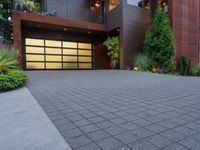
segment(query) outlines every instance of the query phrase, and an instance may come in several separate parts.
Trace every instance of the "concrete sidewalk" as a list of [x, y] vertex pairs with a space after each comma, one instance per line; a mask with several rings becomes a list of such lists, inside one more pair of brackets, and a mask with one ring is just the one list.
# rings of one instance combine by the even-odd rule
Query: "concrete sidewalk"
[[13, 91], [0, 94], [0, 150], [71, 150], [71, 149], [64, 139], [49, 119], [36, 101], [27, 89], [26, 87]]

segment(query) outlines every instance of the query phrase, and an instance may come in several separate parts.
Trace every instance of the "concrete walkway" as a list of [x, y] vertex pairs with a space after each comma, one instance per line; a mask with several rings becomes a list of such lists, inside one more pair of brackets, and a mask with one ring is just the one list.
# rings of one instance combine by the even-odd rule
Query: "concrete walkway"
[[0, 150], [71, 150], [71, 149], [52, 123], [27, 89], [28, 88], [22, 88], [17, 90], [0, 94]]

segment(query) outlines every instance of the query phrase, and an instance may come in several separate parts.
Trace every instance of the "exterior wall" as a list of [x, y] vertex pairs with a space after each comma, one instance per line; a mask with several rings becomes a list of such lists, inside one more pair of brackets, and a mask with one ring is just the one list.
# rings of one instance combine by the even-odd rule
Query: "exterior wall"
[[199, 28], [199, 0], [169, 0], [170, 6], [170, 15], [171, 17], [173, 30], [175, 37], [177, 45], [177, 58], [181, 57], [183, 55], [189, 56], [192, 60], [192, 65], [194, 65], [198, 64], [198, 58], [199, 54], [198, 50]]
[[58, 18], [59, 17], [61, 17], [71, 19], [78, 20], [89, 21], [89, 5], [88, 1], [84, 0], [59, 0], [59, 3], [58, 0], [46, 0], [47, 2], [47, 11], [54, 10], [56, 10]]
[[[86, 0], [59, 0], [59, 3], [58, 0], [45, 0], [46, 2], [46, 8], [47, 12], [51, 12], [49, 11], [54, 10], [57, 12], [57, 16], [63, 18], [65, 18], [75, 20], [80, 20], [89, 22], [102, 23], [102, 21], [104, 18], [105, 17], [101, 15], [102, 11], [100, 7], [101, 12], [92, 11], [90, 8], [90, 1]], [[102, 17], [98, 18], [100, 14], [101, 16]]]
[[143, 44], [144, 36], [151, 22], [151, 17], [150, 10], [149, 10], [128, 4], [127, 5], [127, 0], [122, 0], [120, 5], [116, 8], [106, 14], [107, 20], [107, 25], [106, 23], [107, 31], [108, 31], [112, 30], [116, 28], [120, 28], [120, 68], [123, 69], [128, 69], [132, 67], [132, 60], [135, 55], [142, 49]]
[[122, 5], [119, 5], [119, 6], [110, 11], [109, 10], [106, 14], [106, 27], [107, 31], [114, 30], [112, 29], [118, 28], [122, 26]]
[[[87, 40], [95, 42], [95, 52], [94, 56], [95, 62], [94, 61], [95, 68], [102, 69], [109, 68], [110, 66], [109, 59], [106, 55], [105, 47], [104, 47], [99, 43], [102, 43], [106, 36], [98, 38], [99, 34], [77, 36], [85, 29], [86, 33], [89, 31], [100, 32], [105, 35], [110, 31], [114, 29], [119, 28], [120, 30], [119, 34], [120, 38], [120, 48], [121, 52], [120, 63], [121, 69], [127, 69], [132, 67], [131, 63], [133, 58], [142, 48], [143, 44], [144, 36], [151, 22], [151, 15], [150, 10], [127, 4], [127, 0], [121, 0], [121, 4], [113, 10], [106, 13], [106, 25], [92, 23], [88, 22], [89, 15], [84, 13], [89, 11], [88, 1], [82, 0], [59, 0], [59, 4], [57, 0], [46, 0], [45, 4], [48, 10], [54, 9], [58, 12], [58, 16], [63, 18], [44, 16], [39, 15], [35, 14], [27, 13], [13, 12], [13, 23], [14, 45], [22, 53], [23, 45], [22, 47], [22, 42], [24, 34], [22, 34], [21, 28], [24, 22], [29, 22], [33, 24], [44, 24], [48, 28], [52, 30], [56, 30], [58, 32], [50, 31], [56, 33], [50, 37], [59, 38], [64, 38], [69, 39], [64, 33], [60, 34], [63, 30], [63, 28], [68, 27], [76, 29], [76, 35], [75, 32], [73, 37], [72, 33], [70, 38], [76, 39], [78, 37], [82, 40]], [[198, 63], [199, 51], [198, 53], [199, 47], [199, 12], [199, 1], [195, 0], [169, 0], [169, 12], [171, 19], [174, 33], [177, 44], [177, 59], [182, 55], [187, 55], [192, 58], [192, 64], [194, 65]], [[107, 10], [107, 4], [105, 0], [105, 9]], [[33, 31], [31, 35], [36, 35]], [[19, 58], [21, 63], [22, 58]], [[105, 62], [101, 61], [105, 59]]]
[[149, 10], [135, 6], [128, 4], [127, 5], [127, 0], [123, 0], [122, 3], [122, 12], [123, 16], [122, 25], [120, 29], [120, 33], [121, 53], [121, 60], [120, 58], [121, 65], [121, 69], [128, 69], [132, 67], [132, 64], [133, 58], [142, 48], [145, 34], [151, 22], [151, 17], [150, 10]]

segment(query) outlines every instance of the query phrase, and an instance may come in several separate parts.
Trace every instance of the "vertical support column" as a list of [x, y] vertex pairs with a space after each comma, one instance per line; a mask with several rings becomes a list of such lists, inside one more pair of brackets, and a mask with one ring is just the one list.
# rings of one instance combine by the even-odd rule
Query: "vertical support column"
[[19, 14], [15, 12], [14, 11], [12, 15], [13, 21], [13, 34], [14, 44], [14, 48], [18, 50], [19, 52], [19, 57], [18, 59], [20, 64], [22, 64], [22, 53], [23, 55], [22, 50], [22, 39], [21, 35], [22, 37], [21, 30], [21, 21], [20, 14]]

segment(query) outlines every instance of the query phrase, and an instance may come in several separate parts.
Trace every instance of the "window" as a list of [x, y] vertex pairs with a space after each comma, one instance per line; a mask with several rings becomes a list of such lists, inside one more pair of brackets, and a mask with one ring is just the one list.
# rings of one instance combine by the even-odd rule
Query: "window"
[[142, 0], [127, 0], [127, 3], [131, 5], [138, 6], [140, 1]]
[[[136, 6], [145, 8], [150, 9], [150, 0], [127, 0], [127, 2], [128, 4]], [[157, 4], [159, 10], [163, 10], [167, 12], [168, 12], [168, 0], [157, 0], [158, 3]]]
[[100, 24], [104, 23], [104, 16], [105, 18], [104, 14], [105, 16], [104, 9], [104, 0], [90, 0], [90, 21], [92, 21], [94, 23], [100, 23]]
[[109, 10], [111, 10], [118, 6], [120, 4], [120, 0], [109, 0]]

